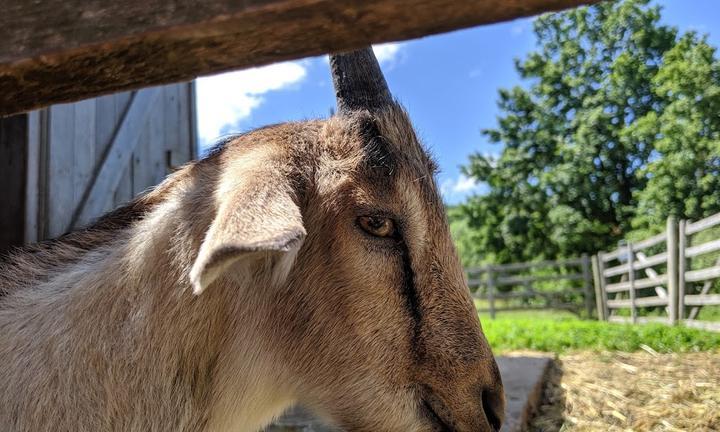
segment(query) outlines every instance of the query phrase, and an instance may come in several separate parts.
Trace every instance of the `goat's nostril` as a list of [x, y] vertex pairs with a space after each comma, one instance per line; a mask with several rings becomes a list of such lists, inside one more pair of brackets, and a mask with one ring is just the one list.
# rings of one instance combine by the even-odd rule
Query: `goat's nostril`
[[502, 391], [490, 390], [484, 390], [482, 393], [482, 407], [487, 420], [493, 431], [499, 431], [501, 427], [504, 416], [504, 397]]

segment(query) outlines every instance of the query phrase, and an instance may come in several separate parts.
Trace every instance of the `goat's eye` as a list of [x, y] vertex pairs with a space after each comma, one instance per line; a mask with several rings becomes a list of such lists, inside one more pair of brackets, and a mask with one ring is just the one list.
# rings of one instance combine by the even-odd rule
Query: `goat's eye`
[[362, 216], [358, 218], [358, 223], [362, 229], [371, 235], [378, 237], [394, 237], [396, 234], [396, 230], [395, 223], [392, 219], [378, 216]]

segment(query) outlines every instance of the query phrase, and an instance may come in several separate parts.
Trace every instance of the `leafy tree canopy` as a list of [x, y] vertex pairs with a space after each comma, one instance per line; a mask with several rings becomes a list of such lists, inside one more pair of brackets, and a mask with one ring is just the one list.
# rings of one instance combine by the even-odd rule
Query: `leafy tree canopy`
[[[516, 69], [525, 82], [525, 86], [500, 90], [498, 126], [482, 132], [491, 142], [505, 145], [498, 158], [474, 154], [463, 172], [489, 185], [489, 193], [473, 197], [454, 211], [454, 221], [464, 218], [475, 247], [464, 249], [464, 253], [482, 254], [481, 260], [496, 263], [549, 259], [612, 248], [621, 238], [662, 231], [668, 215], [696, 219], [720, 211], [720, 64], [706, 38], [693, 33], [680, 34], [676, 28], [660, 24], [661, 9], [647, 0], [610, 1], [565, 12], [541, 16], [533, 23], [538, 49], [516, 63]], [[468, 262], [478, 257], [463, 257]]]

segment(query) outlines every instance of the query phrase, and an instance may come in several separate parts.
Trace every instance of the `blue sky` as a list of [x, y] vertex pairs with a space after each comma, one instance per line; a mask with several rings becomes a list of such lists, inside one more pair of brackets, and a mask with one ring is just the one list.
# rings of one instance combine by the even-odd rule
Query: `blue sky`
[[[438, 181], [446, 202], [454, 204], [462, 201], [470, 194], [482, 192], [482, 187], [461, 175], [459, 166], [466, 163], [471, 153], [499, 154], [501, 146], [488, 143], [480, 133], [481, 129], [495, 126], [498, 113], [496, 105], [498, 88], [514, 86], [521, 83], [514, 68], [514, 59], [523, 57], [533, 49], [532, 19], [520, 19], [515, 21], [448, 33], [404, 42], [381, 45], [374, 47], [392, 92], [407, 108], [424, 143], [430, 148], [441, 168]], [[200, 144], [207, 147], [224, 134], [245, 131], [264, 125], [286, 121], [327, 117], [335, 104], [326, 58], [319, 57], [278, 64], [199, 79], [197, 89]], [[656, 0], [664, 7], [663, 22], [680, 27], [681, 31], [692, 30], [709, 34], [711, 43], [720, 47], [720, 0]]]

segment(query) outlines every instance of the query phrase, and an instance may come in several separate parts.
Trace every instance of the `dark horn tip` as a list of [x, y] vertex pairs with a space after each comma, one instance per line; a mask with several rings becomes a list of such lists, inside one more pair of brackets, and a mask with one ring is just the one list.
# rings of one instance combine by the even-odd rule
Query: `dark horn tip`
[[393, 100], [378, 62], [370, 46], [356, 51], [330, 55], [330, 63], [338, 108], [339, 114], [365, 109], [371, 111], [377, 111], [392, 104]]

